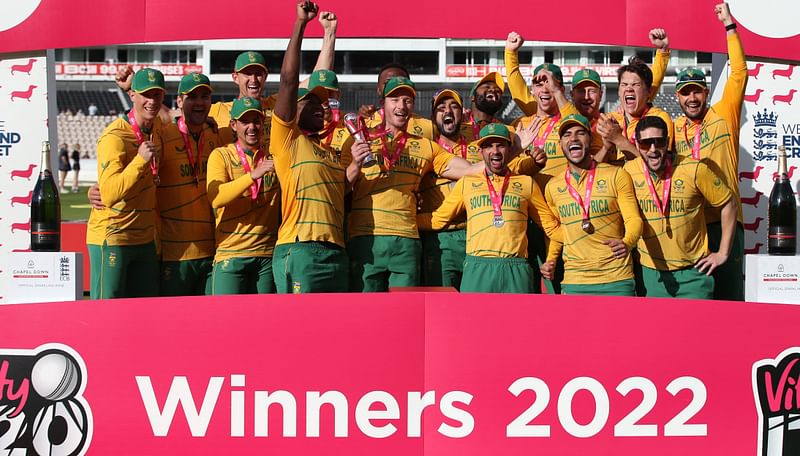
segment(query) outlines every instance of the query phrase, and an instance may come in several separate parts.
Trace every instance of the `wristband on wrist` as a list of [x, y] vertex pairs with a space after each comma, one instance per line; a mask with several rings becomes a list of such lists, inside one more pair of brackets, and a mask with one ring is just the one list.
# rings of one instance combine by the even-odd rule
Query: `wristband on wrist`
[[725, 30], [728, 31], [735, 30], [737, 29], [737, 25], [736, 23], [732, 23], [730, 24], [725, 26]]

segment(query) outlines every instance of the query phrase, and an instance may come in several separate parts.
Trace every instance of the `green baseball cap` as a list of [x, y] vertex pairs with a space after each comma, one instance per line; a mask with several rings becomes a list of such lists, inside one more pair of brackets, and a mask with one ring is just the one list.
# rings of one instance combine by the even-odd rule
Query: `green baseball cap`
[[596, 71], [589, 68], [585, 68], [578, 71], [573, 75], [572, 82], [572, 87], [574, 88], [578, 85], [584, 82], [590, 82], [595, 85], [599, 88], [601, 87], [601, 80], [600, 76]]
[[319, 86], [332, 91], [339, 91], [338, 79], [336, 73], [330, 70], [323, 69], [313, 71], [310, 76], [308, 86], [310, 90], [318, 86]]
[[551, 72], [558, 82], [563, 85], [563, 75], [560, 67], [554, 64], [550, 63], [544, 63], [539, 65], [534, 69], [533, 74], [534, 76], [540, 72], [543, 69]]
[[409, 78], [402, 76], [396, 76], [389, 79], [386, 84], [384, 88], [383, 95], [385, 97], [389, 96], [393, 92], [402, 88], [409, 89], [413, 94], [416, 98], [416, 92], [415, 85]]
[[436, 92], [433, 97], [432, 106], [432, 110], [435, 111], [438, 104], [444, 99], [453, 98], [459, 105], [463, 107], [463, 103], [461, 98], [457, 91], [450, 89], [441, 89]]
[[187, 94], [200, 87], [205, 87], [212, 91], [213, 91], [209, 78], [203, 74], [194, 72], [184, 75], [180, 80], [178, 88], [178, 93], [182, 95]]
[[252, 66], [258, 66], [264, 69], [264, 71], [268, 71], [266, 64], [265, 58], [261, 53], [253, 51], [247, 51], [242, 53], [237, 56], [235, 63], [235, 72], [241, 72], [245, 68]]
[[682, 88], [691, 85], [696, 85], [702, 88], [707, 88], [705, 74], [702, 70], [695, 68], [688, 68], [678, 73], [676, 81], [676, 91], [681, 91]]
[[474, 84], [469, 95], [474, 96], [477, 88], [482, 84], [488, 81], [493, 82], [498, 86], [501, 92], [505, 92], [505, 83], [502, 76], [499, 72], [491, 72], [486, 75]]
[[511, 144], [512, 140], [511, 132], [505, 124], [499, 123], [492, 123], [483, 127], [480, 131], [479, 135], [480, 139], [476, 142], [480, 148], [485, 141], [491, 138], [498, 138], [508, 140]]
[[570, 114], [564, 118], [560, 121], [558, 131], [560, 138], [568, 128], [575, 125], [579, 125], [591, 133], [591, 127], [589, 121], [585, 116], [578, 114]]
[[322, 86], [316, 86], [310, 89], [304, 88], [298, 88], [297, 101], [299, 102], [302, 100], [307, 98], [312, 95], [316, 95], [320, 101], [324, 101], [328, 100], [328, 89]]
[[234, 100], [231, 110], [231, 118], [237, 120], [242, 117], [246, 113], [252, 111], [258, 112], [262, 117], [264, 114], [261, 104], [259, 100], [251, 97], [242, 97]]
[[143, 68], [136, 72], [133, 77], [131, 89], [137, 93], [142, 93], [154, 89], [159, 89], [166, 92], [164, 77], [160, 71], [150, 68]]

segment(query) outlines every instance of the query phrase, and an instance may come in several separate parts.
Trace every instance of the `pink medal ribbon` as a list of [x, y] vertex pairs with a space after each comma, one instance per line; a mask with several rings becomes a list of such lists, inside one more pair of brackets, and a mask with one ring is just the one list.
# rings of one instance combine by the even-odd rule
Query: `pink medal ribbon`
[[183, 117], [179, 117], [177, 121], [177, 125], [183, 139], [187, 154], [187, 157], [193, 174], [195, 185], [199, 186], [198, 171], [198, 167], [197, 165], [200, 159], [200, 155], [204, 149], [204, 135], [202, 129], [199, 138], [197, 142], [198, 146], [198, 151], [196, 157], [192, 150], [191, 141], [189, 137], [190, 133]]
[[561, 115], [559, 114], [552, 117], [543, 135], [538, 135], [534, 138], [533, 145], [538, 148], [544, 149], [544, 145], [546, 142], [556, 124], [560, 121]]
[[[248, 163], [245, 153], [238, 141], [235, 144], [241, 163], [245, 173], [250, 173], [252, 169]], [[250, 187], [251, 195], [251, 200], [256, 200], [258, 196], [263, 179], [263, 175], [262, 178], [256, 179]], [[260, 148], [253, 154], [253, 162], [256, 167], [261, 160], [261, 150]]]
[[[630, 143], [635, 145], [635, 140], [634, 136], [628, 137], [628, 127], [629, 123], [627, 114], [623, 112], [624, 125], [623, 128], [623, 135]], [[640, 119], [646, 116], [649, 111], [650, 107], [649, 105], [644, 111], [640, 117]]]
[[[696, 127], [696, 131], [694, 135], [694, 139], [692, 147], [692, 158], [696, 160], [700, 160], [701, 135], [702, 129], [702, 122], [700, 123], [695, 123]], [[684, 126], [684, 134], [687, 145], [689, 144], [688, 135], [687, 131], [690, 123], [694, 123], [687, 119], [687, 120]]]
[[[146, 140], [152, 140], [152, 133], [149, 138], [145, 138], [145, 137], [137, 123], [134, 116], [133, 109], [128, 112], [128, 120], [137, 139], [139, 146]], [[160, 180], [157, 161], [155, 156], [149, 161], [151, 172], [155, 185], [160, 185]]]
[[388, 148], [385, 139], [385, 135], [381, 137], [382, 154], [384, 162], [384, 165], [388, 173], [390, 173], [392, 169], [398, 161], [400, 157], [402, 149], [404, 148], [407, 140], [407, 135], [401, 133], [402, 137], [396, 140], [395, 147], [393, 152], [391, 156], [389, 156]]
[[666, 217], [669, 206], [669, 199], [671, 188], [671, 179], [673, 170], [671, 159], [667, 157], [666, 169], [664, 178], [664, 182], [662, 190], [662, 198], [659, 200], [651, 175], [643, 160], [642, 163], [642, 167], [648, 186], [649, 191], [653, 200], [663, 217]]
[[500, 194], [498, 195], [486, 170], [483, 171], [486, 178], [488, 190], [492, 205], [494, 215], [493, 218], [493, 225], [497, 228], [501, 228], [504, 224], [504, 220], [502, 214], [502, 201], [508, 187], [511, 174], [507, 169], [504, 179]]
[[340, 117], [340, 110], [338, 109], [332, 110], [332, 118], [329, 124], [324, 130], [320, 132], [320, 136], [327, 145], [331, 144], [333, 136], [333, 132], [335, 131], [336, 127], [339, 123]]
[[573, 199], [582, 210], [582, 228], [587, 234], [591, 234], [594, 232], [594, 228], [590, 221], [590, 206], [596, 169], [596, 162], [592, 161], [589, 171], [583, 200], [577, 190], [571, 185], [570, 178], [570, 170], [569, 166], [566, 168], [564, 178], [569, 192]]
[[[376, 126], [371, 129], [371, 132], [367, 129], [364, 130], [367, 134], [366, 140], [368, 141], [385, 135], [386, 131], [384, 123], [384, 109], [382, 108], [377, 112], [380, 122]], [[363, 123], [366, 125], [366, 122]]]
[[467, 153], [467, 147], [465, 137], [461, 136], [457, 145], [450, 145], [443, 141], [441, 137], [436, 142], [446, 150], [452, 154], [455, 154], [454, 150], [456, 146], [461, 147], [461, 157], [466, 159]]

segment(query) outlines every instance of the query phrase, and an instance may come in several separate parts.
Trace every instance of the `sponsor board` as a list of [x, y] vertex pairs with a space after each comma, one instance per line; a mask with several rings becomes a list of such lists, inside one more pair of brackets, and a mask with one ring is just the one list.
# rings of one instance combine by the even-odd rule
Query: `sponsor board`
[[[487, 301], [485, 295], [448, 293], [387, 293], [377, 303], [373, 295], [238, 296], [138, 299], [0, 306], [0, 319], [16, 323], [4, 328], [3, 348], [17, 349], [57, 342], [75, 350], [66, 352], [79, 368], [60, 358], [47, 390], [35, 382], [28, 393], [56, 403], [81, 395], [89, 426], [76, 427], [86, 438], [87, 454], [316, 454], [461, 455], [600, 454], [629, 455], [722, 454], [738, 456], [794, 455], [791, 451], [761, 453], [765, 442], [778, 449], [777, 424], [794, 433], [800, 355], [776, 354], [797, 345], [796, 327], [800, 322], [800, 307], [751, 303], [653, 299], [595, 297], [591, 300], [561, 296], [505, 296]], [[45, 352], [42, 347], [25, 353], [30, 359], [18, 375], [0, 376], [6, 414], [0, 416], [0, 428], [15, 427], [25, 378], [36, 377], [35, 360]]]
[[83, 254], [73, 252], [16, 252], [9, 254], [6, 296], [6, 303], [55, 302], [83, 299]]
[[745, 300], [752, 302], [758, 302], [796, 304], [800, 304], [800, 256], [771, 256], [763, 255], [746, 255], [745, 260], [746, 293]]

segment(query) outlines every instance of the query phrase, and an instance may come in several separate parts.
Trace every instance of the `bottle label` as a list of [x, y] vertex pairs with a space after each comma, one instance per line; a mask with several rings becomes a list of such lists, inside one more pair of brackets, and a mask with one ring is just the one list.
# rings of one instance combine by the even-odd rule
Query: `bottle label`
[[770, 227], [768, 238], [770, 248], [793, 248], [796, 243], [796, 232], [789, 227]]
[[38, 223], [34, 222], [31, 226], [31, 235], [36, 238], [39, 243], [55, 242], [59, 239], [60, 233], [60, 228], [58, 225], [50, 223]]

